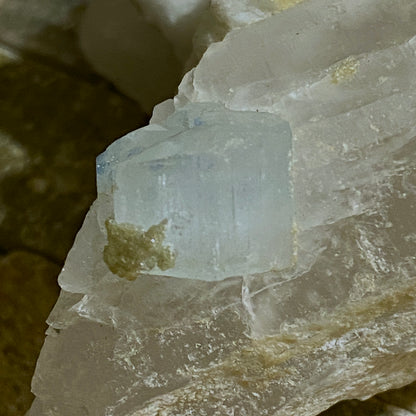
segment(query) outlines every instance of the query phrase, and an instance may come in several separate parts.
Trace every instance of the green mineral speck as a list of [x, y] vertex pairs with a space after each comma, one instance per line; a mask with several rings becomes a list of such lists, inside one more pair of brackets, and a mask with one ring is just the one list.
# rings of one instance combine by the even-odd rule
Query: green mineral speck
[[161, 270], [166, 270], [175, 266], [175, 253], [168, 247], [163, 245], [167, 221], [166, 219], [144, 231], [141, 227], [126, 223], [119, 224], [111, 219], [107, 219], [106, 224], [108, 243], [105, 247], [103, 255], [104, 260], [111, 271], [119, 276], [128, 280], [134, 280], [143, 272], [152, 270], [156, 265]]

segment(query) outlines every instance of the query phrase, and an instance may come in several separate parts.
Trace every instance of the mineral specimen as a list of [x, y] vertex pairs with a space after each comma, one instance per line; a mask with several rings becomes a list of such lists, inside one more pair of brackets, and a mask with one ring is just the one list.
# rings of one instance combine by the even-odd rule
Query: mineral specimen
[[[279, 13], [272, 13], [268, 2], [246, 1], [247, 10], [266, 10], [209, 47], [196, 67], [183, 78], [177, 97], [156, 107], [151, 125], [116, 141], [97, 161], [98, 195], [79, 233], [59, 279], [62, 293], [48, 320], [50, 327], [32, 384], [37, 397], [29, 415], [60, 415], [89, 414], [123, 416], [177, 415], [314, 415], [343, 399], [366, 397], [416, 380], [416, 255], [416, 75], [416, 0], [310, 0]], [[215, 10], [231, 12], [234, 2], [225, 0]], [[231, 21], [230, 15], [223, 14], [224, 21]]]
[[[97, 161], [99, 194], [113, 195], [114, 221], [120, 224], [131, 224], [150, 230], [162, 221], [166, 222], [165, 242], [176, 254], [175, 266], [163, 268], [144, 267], [148, 272], [177, 277], [193, 277], [198, 279], [213, 280], [288, 267], [292, 261], [293, 209], [290, 180], [291, 133], [287, 123], [280, 121], [278, 117], [266, 113], [229, 111], [220, 106], [196, 104], [178, 111], [166, 121], [165, 127], [154, 125], [137, 131], [114, 143]], [[137, 253], [143, 252], [138, 241], [131, 249]]]

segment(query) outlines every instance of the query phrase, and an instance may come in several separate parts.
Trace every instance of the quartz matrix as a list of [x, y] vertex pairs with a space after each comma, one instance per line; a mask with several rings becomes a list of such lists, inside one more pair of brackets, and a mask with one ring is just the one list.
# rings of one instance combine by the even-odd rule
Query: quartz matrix
[[[204, 39], [213, 39], [196, 66], [185, 75], [175, 97], [156, 106], [150, 125], [113, 143], [98, 159], [98, 195], [85, 220], [58, 280], [63, 291], [48, 320], [50, 326], [31, 387], [37, 396], [29, 416], [105, 415], [110, 416], [314, 416], [342, 399], [364, 399], [382, 391], [403, 386], [416, 380], [416, 0], [310, 0], [304, 1], [216, 0], [202, 4], [206, 14], [195, 24], [195, 48]], [[152, 2], [155, 8], [168, 4], [172, 11], [178, 1]]]

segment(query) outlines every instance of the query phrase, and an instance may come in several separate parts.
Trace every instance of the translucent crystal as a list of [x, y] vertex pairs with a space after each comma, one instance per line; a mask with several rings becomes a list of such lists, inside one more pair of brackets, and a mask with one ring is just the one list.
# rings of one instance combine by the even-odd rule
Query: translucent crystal
[[[184, 101], [219, 101], [236, 110], [259, 109], [280, 112], [279, 99], [284, 94], [295, 94], [303, 86], [309, 86], [313, 90], [313, 84], [319, 79], [325, 76], [333, 65], [351, 56], [358, 56], [397, 45], [411, 39], [415, 34], [416, 6], [413, 0], [353, 0], [347, 1], [315, 0], [304, 2], [290, 9], [248, 26], [243, 29], [230, 32], [223, 41], [212, 45], [203, 56], [198, 66], [188, 73], [182, 81], [176, 100], [178, 104]], [[386, 58], [384, 69], [394, 67], [394, 61], [389, 65]], [[342, 95], [344, 99], [350, 93], [346, 92]]]
[[175, 264], [163, 270], [159, 267], [146, 269], [150, 273], [179, 277], [189, 277], [206, 280], [217, 280], [227, 277], [261, 272], [288, 267], [292, 261], [293, 208], [290, 179], [291, 132], [287, 123], [270, 114], [253, 112], [233, 112], [210, 103], [186, 107], [168, 119], [164, 127], [155, 126], [135, 132], [113, 144], [98, 160], [98, 192], [113, 193], [114, 219], [117, 224], [131, 224], [147, 230], [165, 220], [164, 244], [175, 253]]
[[[119, 416], [154, 416], [158, 415], [313, 416], [342, 399], [362, 398], [415, 381], [416, 375], [416, 174], [415, 0], [311, 0], [230, 33], [222, 42], [211, 45], [196, 68], [183, 79], [178, 96], [155, 109], [151, 125], [114, 143], [98, 161], [98, 198], [87, 217], [60, 276], [62, 294], [49, 319], [50, 328], [32, 385], [37, 397], [31, 414], [103, 414]], [[204, 281], [213, 265], [206, 254], [182, 239], [173, 225], [184, 217], [168, 213], [183, 212], [186, 200], [208, 219], [212, 229], [198, 234], [199, 224], [192, 218], [186, 231], [194, 244], [213, 248], [219, 233], [227, 260], [217, 281]], [[247, 183], [236, 205], [256, 227], [247, 224], [227, 242], [222, 223], [234, 225], [230, 184], [240, 183]], [[141, 276], [133, 281], [115, 276], [117, 261], [140, 268]], [[289, 257], [272, 259], [269, 242], [279, 247], [272, 234], [278, 232], [284, 237]], [[248, 235], [261, 251], [260, 261], [254, 263], [243, 243]], [[209, 155], [219, 172], [212, 172], [206, 162], [192, 169], [198, 154]], [[287, 203], [284, 229], [274, 228], [282, 216], [276, 201]], [[161, 169], [174, 179], [165, 195], [163, 174], [149, 173]], [[255, 217], [260, 200], [268, 217]], [[251, 189], [249, 178], [262, 178], [260, 169], [267, 175]], [[193, 255], [180, 260], [182, 246]], [[179, 277], [192, 270], [187, 279], [171, 277], [177, 268]], [[291, 145], [288, 127], [279, 117], [289, 121], [293, 139]], [[275, 137], [286, 139], [284, 152]], [[237, 248], [243, 261], [232, 261]], [[279, 165], [266, 163], [278, 154]], [[130, 242], [140, 248], [130, 256]], [[239, 138], [242, 146], [225, 146]], [[236, 173], [228, 167], [224, 155], [231, 161]], [[176, 265], [161, 272], [174, 258]], [[279, 267], [270, 269], [270, 263], [281, 261]], [[264, 2], [243, 2], [250, 7]], [[198, 180], [207, 181], [202, 190]]]

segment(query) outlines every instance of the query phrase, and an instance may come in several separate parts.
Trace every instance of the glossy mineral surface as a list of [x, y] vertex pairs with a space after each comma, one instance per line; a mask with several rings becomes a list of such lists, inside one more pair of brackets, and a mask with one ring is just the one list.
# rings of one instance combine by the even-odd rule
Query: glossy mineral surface
[[[149, 230], [164, 221], [163, 252], [176, 261], [153, 267], [145, 266], [146, 258], [142, 256], [143, 270], [154, 274], [208, 280], [218, 280], [230, 277], [283, 269], [291, 265], [293, 254], [293, 207], [290, 170], [292, 150], [291, 132], [288, 123], [268, 113], [230, 111], [221, 106], [210, 104], [187, 105], [159, 126], [155, 124], [135, 132], [116, 142], [97, 159], [98, 193], [108, 195], [112, 199], [115, 223], [129, 224]], [[143, 244], [131, 242], [130, 246], [124, 245], [126, 251], [143, 252]], [[140, 264], [129, 271], [137, 277], [140, 272]], [[154, 246], [160, 245], [156, 237]]]
[[[254, 273], [231, 273], [231, 278], [205, 282], [196, 274], [181, 278], [142, 273], [135, 281], [121, 279], [107, 267], [103, 254], [109, 243], [106, 225], [110, 217], [119, 224], [132, 223], [145, 233], [167, 217], [161, 215], [147, 223], [136, 217], [127, 221], [120, 200], [136, 201], [141, 191], [129, 192], [130, 185], [139, 183], [143, 176], [121, 175], [99, 177], [99, 197], [90, 210], [60, 277], [61, 296], [49, 319], [50, 328], [32, 385], [37, 397], [30, 415], [104, 414], [117, 416], [184, 415], [298, 415], [315, 415], [339, 401], [351, 398], [362, 398], [412, 382], [416, 377], [416, 207], [416, 87], [414, 73], [416, 58], [416, 0], [366, 0], [309, 0], [280, 13], [267, 13], [257, 21], [230, 32], [222, 42], [211, 45], [196, 68], [185, 76], [176, 98], [157, 107], [148, 131], [162, 139], [149, 149], [164, 149], [166, 156], [193, 153], [197, 142], [185, 145], [177, 153], [177, 142], [166, 137], [166, 125], [195, 109], [204, 109], [204, 116], [218, 120], [213, 136], [230, 131], [230, 121], [237, 117], [251, 121], [239, 134], [244, 139], [262, 112], [278, 133], [281, 119], [288, 120], [292, 134], [291, 179], [294, 211], [285, 224], [295, 224], [291, 257], [285, 267]], [[247, 162], [234, 178], [225, 175], [224, 183], [237, 183], [253, 166], [250, 152], [241, 155]], [[257, 222], [274, 224], [281, 212], [271, 210]], [[180, 247], [168, 239], [168, 228], [161, 243], [180, 253]], [[112, 166], [122, 167], [127, 158], [115, 152]], [[234, 150], [222, 144], [220, 155], [235, 156]], [[217, 115], [210, 102], [225, 106], [224, 114]], [[178, 175], [189, 171], [173, 169], [176, 165], [162, 166]], [[188, 122], [194, 118], [184, 117], [186, 131], [193, 132]], [[207, 141], [199, 150], [212, 147], [216, 140]], [[236, 206], [251, 209], [250, 200]], [[165, 200], [153, 210], [167, 209]], [[266, 159], [256, 156], [257, 169]], [[263, 130], [258, 125], [250, 135]], [[127, 143], [133, 135], [117, 143]], [[206, 203], [200, 209], [209, 211]]]

